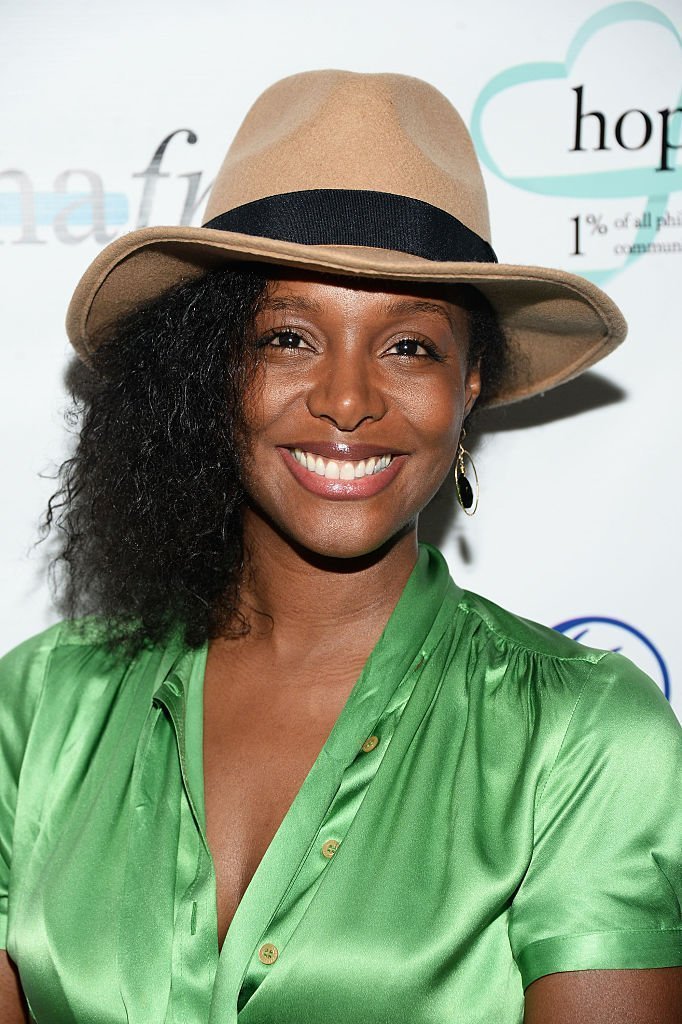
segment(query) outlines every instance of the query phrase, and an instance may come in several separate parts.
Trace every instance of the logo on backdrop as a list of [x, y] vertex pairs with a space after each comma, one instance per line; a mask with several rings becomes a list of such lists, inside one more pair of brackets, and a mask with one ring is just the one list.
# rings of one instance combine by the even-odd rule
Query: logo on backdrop
[[682, 202], [671, 201], [671, 196], [682, 188], [682, 168], [676, 165], [682, 137], [682, 97], [679, 92], [682, 37], [670, 19], [650, 3], [627, 2], [608, 5], [585, 21], [568, 46], [564, 62], [537, 62], [514, 66], [494, 76], [480, 92], [471, 115], [473, 141], [484, 165], [503, 180], [523, 190], [565, 200], [557, 210], [556, 231], [564, 243], [561, 248], [569, 268], [601, 284], [642, 256], [682, 255]]
[[587, 646], [621, 653], [627, 657], [652, 678], [659, 686], [669, 701], [670, 699], [670, 681], [668, 669], [662, 656], [651, 640], [640, 631], [629, 624], [615, 618], [595, 616], [570, 619], [553, 627], [558, 631]]
[[182, 146], [197, 144], [197, 134], [189, 129], [176, 129], [162, 139], [153, 152], [145, 169], [132, 173], [132, 178], [142, 181], [138, 202], [133, 202], [125, 192], [106, 192], [103, 177], [91, 169], [67, 169], [58, 174], [50, 191], [39, 191], [27, 171], [15, 169], [0, 170], [0, 232], [9, 229], [10, 237], [0, 239], [17, 244], [43, 244], [53, 239], [64, 244], [77, 244], [90, 239], [103, 246], [119, 234], [119, 229], [141, 228], [159, 222], [159, 206], [168, 223], [187, 225], [192, 222], [206, 198], [211, 184], [202, 182], [203, 172], [197, 171], [172, 174], [164, 168], [171, 155], [176, 161]]

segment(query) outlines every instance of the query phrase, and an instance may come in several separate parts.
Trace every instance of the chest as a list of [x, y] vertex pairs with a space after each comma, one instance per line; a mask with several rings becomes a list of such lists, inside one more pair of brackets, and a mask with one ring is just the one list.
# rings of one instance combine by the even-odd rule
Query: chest
[[[524, 732], [516, 712], [505, 718], [496, 704], [494, 724], [464, 709], [453, 715], [457, 695], [439, 684], [441, 669], [435, 655], [426, 662], [431, 676], [408, 673], [396, 691], [390, 671], [370, 675], [346, 716], [331, 757], [319, 760], [315, 786], [306, 789], [268, 871], [263, 875], [222, 962], [215, 956], [215, 878], [183, 791], [175, 729], [167, 707], [115, 707], [83, 699], [68, 709], [47, 699], [36, 719], [22, 774], [40, 784], [24, 787], [14, 830], [9, 944], [37, 1021], [86, 1021], [90, 1024], [162, 1024], [172, 1019], [236, 1022], [238, 1001], [242, 1024], [290, 1024], [342, 1015], [348, 1023], [377, 1019], [409, 1020], [413, 1024], [451, 1020], [453, 1006], [476, 1002], [482, 1017], [511, 1024], [521, 1020], [522, 992], [510, 952], [505, 912], [528, 864], [536, 785], [533, 772], [503, 771], [504, 764], [517, 765]], [[208, 833], [217, 868], [220, 942], [262, 855], [342, 709], [345, 694], [331, 687], [279, 702], [274, 687], [263, 684], [246, 693], [234, 686], [227, 703], [222, 680], [217, 701], [209, 678], [205, 714]], [[273, 965], [258, 958], [262, 942], [273, 942], [281, 955]], [[328, 860], [316, 839], [339, 841], [340, 851]], [[197, 766], [199, 746], [189, 741], [187, 764]], [[366, 752], [359, 743], [372, 732], [379, 742]], [[169, 688], [162, 693], [171, 711], [178, 707]]]
[[338, 718], [354, 680], [330, 687], [324, 695], [314, 688], [293, 691], [281, 685], [278, 690], [260, 685], [226, 687], [224, 677], [207, 667], [204, 694], [204, 794], [207, 838], [215, 866], [219, 943], [221, 947], [234, 915], [258, 866]]

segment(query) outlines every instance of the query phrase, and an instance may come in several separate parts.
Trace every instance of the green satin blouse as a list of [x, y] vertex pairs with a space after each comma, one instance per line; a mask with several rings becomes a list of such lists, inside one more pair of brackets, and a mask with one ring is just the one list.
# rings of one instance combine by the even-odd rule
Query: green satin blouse
[[[456, 586], [437, 550], [421, 544], [419, 560], [376, 647], [249, 885], [219, 951], [214, 867], [203, 829], [202, 686], [207, 649], [189, 650], [178, 640], [126, 662], [106, 654], [96, 641], [64, 622], [23, 643], [0, 661], [0, 939], [16, 963], [33, 1018], [42, 1024], [294, 1024], [407, 1022], [419, 1024], [520, 1024], [526, 987], [537, 977], [562, 970], [682, 966], [682, 801], [682, 728], [657, 685], [620, 655], [589, 649]], [[278, 785], [254, 749], [251, 771], [263, 773], [262, 786]]]

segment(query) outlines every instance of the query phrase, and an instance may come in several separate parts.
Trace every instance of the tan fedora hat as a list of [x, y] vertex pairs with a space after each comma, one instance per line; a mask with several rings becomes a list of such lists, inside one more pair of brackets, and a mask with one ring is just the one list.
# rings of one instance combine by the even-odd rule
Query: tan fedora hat
[[479, 163], [464, 121], [443, 94], [422, 80], [398, 74], [368, 74], [321, 69], [294, 75], [274, 83], [253, 104], [232, 142], [211, 191], [203, 227], [148, 227], [130, 232], [109, 244], [94, 260], [77, 285], [67, 313], [67, 331], [72, 344], [85, 361], [121, 317], [177, 285], [234, 260], [247, 260], [349, 276], [419, 283], [467, 283], [476, 286], [492, 304], [516, 354], [509, 384], [491, 405], [512, 402], [546, 390], [572, 378], [612, 351], [625, 337], [627, 326], [617, 306], [602, 290], [581, 277], [554, 268], [500, 264], [491, 246], [487, 198]]

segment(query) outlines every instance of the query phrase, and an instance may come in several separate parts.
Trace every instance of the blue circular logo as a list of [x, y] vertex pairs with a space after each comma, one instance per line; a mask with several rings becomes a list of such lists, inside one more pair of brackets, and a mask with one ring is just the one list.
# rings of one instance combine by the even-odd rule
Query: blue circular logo
[[622, 653], [653, 679], [660, 687], [668, 700], [670, 699], [670, 677], [665, 661], [653, 643], [640, 631], [629, 624], [615, 618], [600, 616], [591, 616], [567, 620], [555, 626], [554, 629], [569, 637], [590, 647]]

